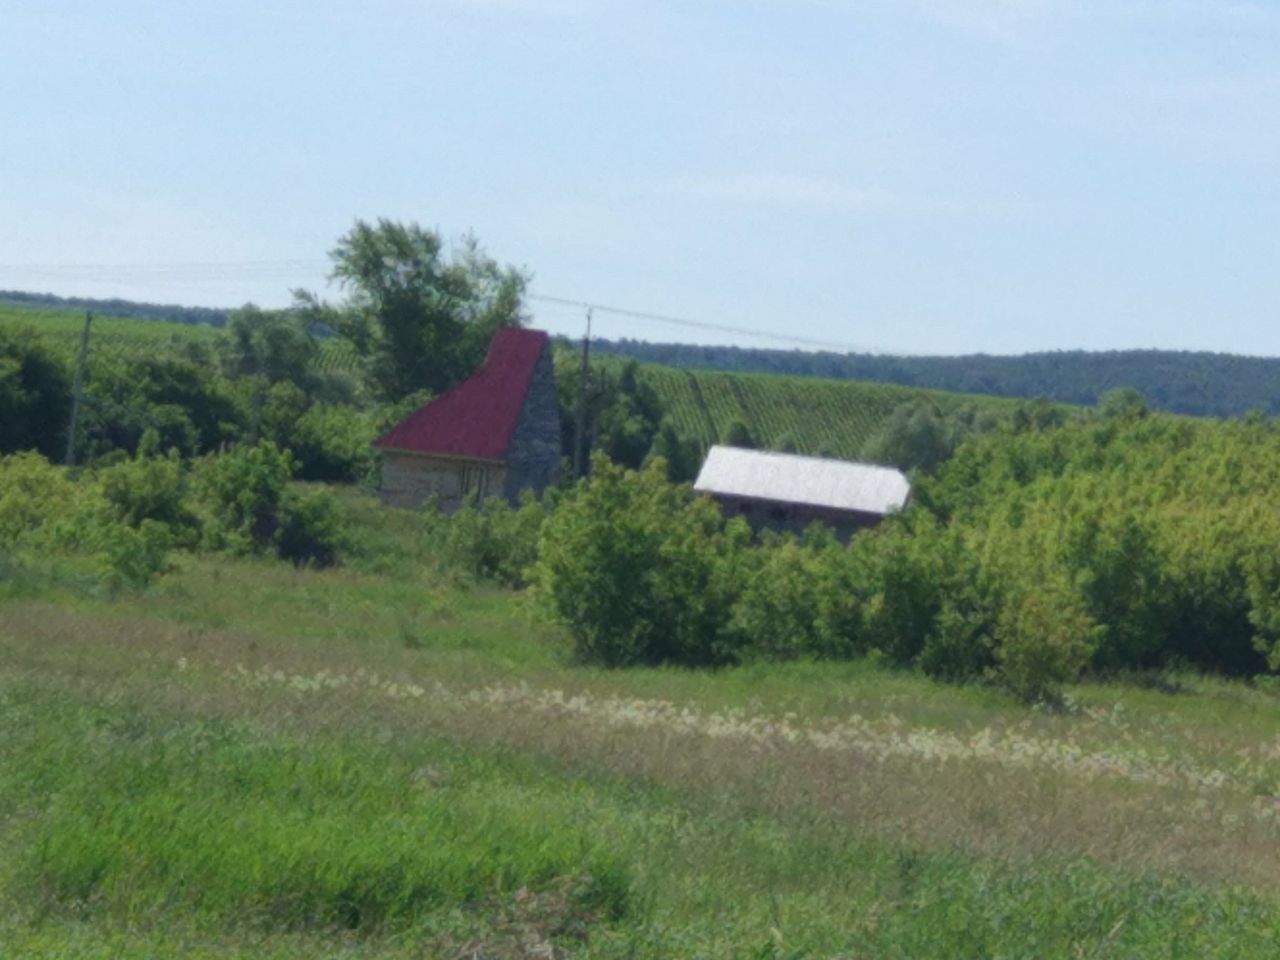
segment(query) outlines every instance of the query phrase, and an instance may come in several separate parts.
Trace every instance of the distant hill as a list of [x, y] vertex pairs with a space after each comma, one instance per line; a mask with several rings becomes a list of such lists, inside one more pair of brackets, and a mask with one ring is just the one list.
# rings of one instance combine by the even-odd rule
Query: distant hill
[[157, 320], [190, 325], [205, 325], [220, 328], [226, 324], [229, 311], [225, 309], [139, 302], [120, 299], [99, 299], [79, 297], [63, 297], [51, 294], [0, 290], [0, 305], [63, 312], [70, 310], [92, 310], [96, 314], [104, 316]]
[[603, 340], [592, 343], [595, 350], [664, 366], [733, 372], [760, 372], [886, 383], [948, 391], [1010, 397], [1043, 397], [1056, 402], [1090, 405], [1111, 389], [1130, 387], [1140, 391], [1152, 407], [1173, 412], [1203, 416], [1235, 416], [1256, 409], [1280, 416], [1280, 358], [1264, 358], [1215, 353], [1142, 350], [1100, 352], [1070, 351], [1007, 356], [973, 355], [950, 357], [923, 357], [778, 350]]

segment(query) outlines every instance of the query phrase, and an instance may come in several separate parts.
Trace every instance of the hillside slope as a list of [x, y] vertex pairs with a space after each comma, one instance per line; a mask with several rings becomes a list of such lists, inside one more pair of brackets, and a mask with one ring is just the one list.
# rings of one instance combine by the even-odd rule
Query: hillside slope
[[681, 435], [697, 440], [704, 448], [723, 439], [735, 420], [747, 426], [757, 444], [763, 447], [788, 447], [805, 454], [857, 457], [866, 441], [901, 404], [929, 400], [944, 412], [966, 406], [997, 412], [1009, 410], [1017, 401], [885, 384], [794, 376], [685, 370], [655, 365], [641, 366], [641, 378], [655, 389]]
[[1097, 352], [1069, 351], [1007, 356], [974, 355], [946, 357], [847, 354], [621, 341], [600, 341], [593, 346], [600, 352], [681, 368], [743, 372], [761, 372], [889, 383], [934, 389], [1010, 397], [1042, 397], [1056, 402], [1091, 405], [1109, 390], [1126, 387], [1135, 388], [1157, 409], [1198, 416], [1234, 416], [1256, 409], [1280, 415], [1280, 359], [1204, 352], [1145, 350]]

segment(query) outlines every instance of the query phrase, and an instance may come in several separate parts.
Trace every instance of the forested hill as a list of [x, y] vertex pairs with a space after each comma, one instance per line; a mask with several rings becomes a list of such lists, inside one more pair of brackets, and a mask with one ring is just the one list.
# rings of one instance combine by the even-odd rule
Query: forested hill
[[130, 318], [137, 318], [220, 327], [226, 325], [228, 313], [226, 309], [140, 302], [121, 299], [99, 299], [80, 297], [64, 297], [46, 293], [0, 290], [0, 305], [60, 311], [77, 310], [91, 310], [100, 315]]
[[1111, 389], [1130, 387], [1140, 391], [1152, 407], [1191, 415], [1232, 416], [1256, 409], [1280, 415], [1280, 359], [1201, 352], [1142, 350], [1100, 352], [1068, 351], [1009, 356], [973, 355], [950, 357], [922, 357], [778, 350], [601, 340], [592, 345], [601, 352], [622, 355], [642, 361], [685, 368], [780, 373], [890, 383], [943, 390], [1015, 397], [1044, 397], [1053, 401], [1089, 405]]

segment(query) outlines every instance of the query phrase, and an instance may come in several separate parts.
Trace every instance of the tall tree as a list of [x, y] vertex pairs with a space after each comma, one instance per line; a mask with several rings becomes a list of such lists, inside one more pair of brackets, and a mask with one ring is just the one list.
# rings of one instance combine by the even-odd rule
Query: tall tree
[[[500, 327], [524, 322], [523, 295], [529, 278], [515, 267], [499, 265], [468, 235], [447, 251], [439, 233], [410, 224], [380, 218], [375, 225], [359, 219], [330, 252], [333, 268], [329, 277], [342, 285], [348, 299], [338, 310], [324, 310], [324, 318], [362, 356], [370, 390], [381, 400], [394, 402], [418, 390], [442, 391], [460, 380], [480, 363], [492, 334]], [[304, 306], [322, 307], [313, 295], [299, 291], [299, 299]]]
[[0, 328], [0, 454], [36, 448], [49, 457], [55, 455], [61, 448], [71, 399], [70, 377], [59, 359], [40, 340], [34, 328]]

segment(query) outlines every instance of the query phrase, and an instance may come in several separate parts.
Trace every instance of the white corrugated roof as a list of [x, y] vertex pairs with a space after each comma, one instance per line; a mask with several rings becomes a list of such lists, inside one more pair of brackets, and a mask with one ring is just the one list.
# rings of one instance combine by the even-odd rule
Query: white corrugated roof
[[694, 486], [700, 492], [791, 503], [883, 515], [903, 508], [910, 492], [910, 482], [902, 472], [893, 468], [863, 463], [714, 445], [709, 452]]

